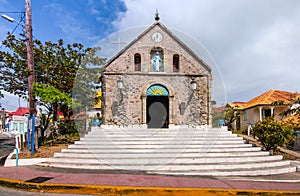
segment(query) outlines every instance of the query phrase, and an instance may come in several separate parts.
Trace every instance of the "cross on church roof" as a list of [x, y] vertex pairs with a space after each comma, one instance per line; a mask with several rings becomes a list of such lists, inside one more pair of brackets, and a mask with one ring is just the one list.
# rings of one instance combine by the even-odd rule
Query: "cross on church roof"
[[121, 42], [121, 40], [119, 34], [117, 34], [118, 38], [118, 41], [116, 42], [111, 43], [113, 44], [117, 44], [118, 45], [118, 49], [119, 51], [119, 46], [122, 44], [126, 44], [126, 42]]
[[160, 19], [158, 11], [158, 9], [156, 9], [155, 18], [156, 21], [159, 21]]

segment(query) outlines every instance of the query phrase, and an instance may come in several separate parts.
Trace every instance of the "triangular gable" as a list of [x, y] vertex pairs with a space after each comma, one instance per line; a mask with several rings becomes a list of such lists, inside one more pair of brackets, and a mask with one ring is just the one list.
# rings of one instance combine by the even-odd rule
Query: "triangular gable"
[[104, 73], [105, 71], [105, 70], [112, 62], [118, 58], [127, 50], [139, 40], [143, 37], [149, 32], [157, 26], [160, 26], [161, 29], [171, 37], [194, 58], [209, 72], [211, 72], [211, 67], [205, 62], [193, 51], [173, 33], [171, 31], [158, 21], [156, 22], [148, 28], [135, 39], [126, 46], [114, 56], [105, 64], [104, 69]]

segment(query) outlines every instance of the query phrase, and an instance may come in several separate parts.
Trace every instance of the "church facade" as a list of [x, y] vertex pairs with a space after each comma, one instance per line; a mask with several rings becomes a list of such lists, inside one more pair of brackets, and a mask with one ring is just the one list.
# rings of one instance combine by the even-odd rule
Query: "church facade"
[[103, 124], [120, 126], [139, 125], [147, 126], [149, 128], [167, 128], [173, 125], [187, 125], [192, 126], [211, 125], [211, 68], [176, 36], [157, 19], [154, 24], [147, 29], [110, 60], [106, 64], [101, 77], [103, 86]]

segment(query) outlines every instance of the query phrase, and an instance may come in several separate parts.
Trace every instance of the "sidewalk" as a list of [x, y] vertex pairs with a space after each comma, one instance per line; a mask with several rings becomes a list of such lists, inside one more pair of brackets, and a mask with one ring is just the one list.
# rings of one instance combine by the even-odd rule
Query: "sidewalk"
[[140, 172], [86, 170], [47, 168], [35, 166], [20, 166], [18, 167], [0, 167], [0, 182], [1, 186], [5, 186], [20, 189], [31, 191], [64, 193], [79, 194], [105, 194], [128, 195], [132, 194], [141, 195], [154, 195], [163, 194], [167, 195], [182, 194], [196, 195], [203, 194], [212, 194], [217, 195], [245, 193], [250, 194], [284, 194], [300, 195], [300, 173], [298, 172], [287, 174], [271, 176], [249, 177], [228, 177], [224, 178], [202, 177], [169, 176], [159, 175], [151, 175]]

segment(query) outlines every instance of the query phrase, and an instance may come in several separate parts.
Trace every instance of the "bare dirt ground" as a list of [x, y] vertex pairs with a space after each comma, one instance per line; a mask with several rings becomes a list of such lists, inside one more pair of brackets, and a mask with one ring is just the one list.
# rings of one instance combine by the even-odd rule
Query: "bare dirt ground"
[[[20, 159], [29, 158], [49, 158], [54, 156], [54, 153], [59, 152], [61, 152], [62, 149], [64, 149], [68, 148], [68, 145], [72, 144], [80, 139], [80, 136], [78, 135], [63, 135], [47, 140], [44, 145], [35, 150], [34, 154], [28, 151], [27, 147], [24, 147], [18, 154]], [[17, 156], [13, 155], [13, 159]]]
[[[69, 146], [66, 144], [55, 144], [57, 145], [49, 146], [42, 146], [37, 149], [33, 155], [30, 151], [29, 153], [27, 148], [21, 149], [23, 150], [19, 153], [19, 157], [20, 159], [25, 158], [48, 158], [53, 157], [54, 153], [57, 152], [61, 152], [61, 150], [66, 148]], [[14, 154], [12, 158], [15, 159], [16, 156]]]

